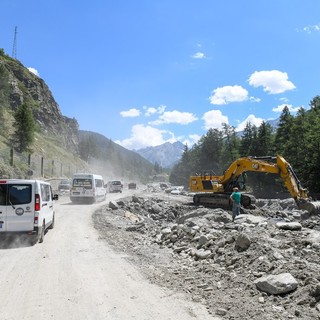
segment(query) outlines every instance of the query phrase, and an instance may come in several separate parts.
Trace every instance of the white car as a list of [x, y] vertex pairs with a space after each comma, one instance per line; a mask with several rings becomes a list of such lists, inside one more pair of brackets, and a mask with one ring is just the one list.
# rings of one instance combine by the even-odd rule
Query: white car
[[51, 185], [47, 182], [39, 180], [5, 179], [0, 179], [0, 235], [18, 235], [23, 234], [28, 235], [31, 243], [43, 242], [45, 233], [48, 228], [53, 228], [55, 219], [53, 202], [58, 199], [58, 195], [53, 195]]
[[112, 180], [114, 181], [109, 181], [107, 184], [107, 189], [109, 193], [122, 192], [123, 186], [121, 182], [122, 181], [116, 180]]

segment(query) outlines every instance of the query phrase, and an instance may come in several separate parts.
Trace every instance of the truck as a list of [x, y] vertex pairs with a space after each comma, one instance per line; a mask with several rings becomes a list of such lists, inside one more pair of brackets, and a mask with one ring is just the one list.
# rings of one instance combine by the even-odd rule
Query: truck
[[241, 192], [241, 205], [245, 208], [250, 208], [255, 203], [256, 199], [252, 194], [246, 193], [246, 189], [245, 172], [255, 172], [275, 174], [280, 176], [285, 186], [294, 200], [299, 209], [306, 210], [311, 214], [320, 213], [320, 201], [313, 201], [309, 196], [308, 190], [304, 188], [290, 164], [280, 155], [274, 156], [255, 157], [253, 156], [243, 157], [236, 160], [230, 165], [222, 175], [216, 175], [211, 172], [206, 172], [196, 175], [190, 176], [189, 183], [189, 187], [190, 191], [195, 193], [193, 197], [193, 202], [198, 205], [200, 204], [214, 207], [231, 208], [230, 195], [234, 187], [238, 187]]

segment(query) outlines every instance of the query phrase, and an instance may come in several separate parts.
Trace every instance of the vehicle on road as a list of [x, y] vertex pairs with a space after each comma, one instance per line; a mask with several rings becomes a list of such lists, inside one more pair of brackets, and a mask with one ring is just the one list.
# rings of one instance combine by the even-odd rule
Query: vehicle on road
[[69, 192], [71, 187], [71, 181], [68, 179], [64, 179], [60, 181], [58, 185], [58, 189], [59, 193], [65, 192]]
[[32, 243], [43, 242], [45, 233], [48, 228], [53, 229], [55, 220], [54, 200], [58, 200], [58, 195], [53, 195], [52, 189], [50, 183], [39, 180], [7, 179], [2, 179], [0, 182], [0, 235], [5, 236], [26, 234]]
[[107, 183], [107, 191], [110, 193], [122, 192], [123, 186], [121, 182], [122, 181], [116, 180], [112, 180]]
[[102, 176], [100, 175], [88, 173], [77, 173], [73, 175], [72, 180], [70, 191], [70, 200], [73, 202], [85, 202], [89, 201], [92, 203], [105, 200], [106, 196], [106, 190]]
[[128, 185], [128, 189], [134, 190], [138, 188], [137, 187], [136, 183], [132, 182], [131, 181]]

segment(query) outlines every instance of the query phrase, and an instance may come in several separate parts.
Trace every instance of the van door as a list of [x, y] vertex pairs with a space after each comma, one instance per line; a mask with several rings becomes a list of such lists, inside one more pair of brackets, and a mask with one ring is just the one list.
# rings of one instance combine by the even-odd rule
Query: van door
[[2, 232], [6, 232], [7, 226], [6, 228], [7, 224], [6, 222], [7, 220], [7, 208], [6, 204], [7, 192], [7, 184], [0, 184], [0, 233]]
[[35, 185], [28, 183], [13, 183], [8, 185], [7, 203], [6, 210], [7, 210], [6, 229], [7, 232], [32, 231], [34, 227], [34, 204], [33, 206], [34, 198], [34, 194], [33, 190]]
[[99, 200], [104, 199], [105, 197], [105, 195], [106, 191], [104, 187], [104, 183], [102, 179], [95, 179], [95, 183], [96, 195]]
[[52, 192], [50, 184], [40, 183], [41, 202], [40, 206], [41, 204], [39, 215], [39, 226], [43, 225], [42, 224], [42, 221], [45, 220], [46, 226], [50, 225], [52, 221], [53, 217], [53, 205]]

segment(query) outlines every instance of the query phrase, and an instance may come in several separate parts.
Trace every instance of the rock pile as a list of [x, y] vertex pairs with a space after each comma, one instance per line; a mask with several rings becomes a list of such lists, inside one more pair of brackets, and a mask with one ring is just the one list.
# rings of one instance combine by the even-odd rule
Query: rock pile
[[[116, 202], [112, 202], [95, 215], [96, 226], [101, 231], [108, 221], [109, 226], [113, 216], [118, 217], [116, 230], [119, 236], [117, 245], [121, 244], [122, 250], [139, 256], [139, 263], [148, 265], [149, 275], [152, 280], [163, 285], [189, 293], [193, 299], [207, 305], [210, 312], [225, 319], [320, 319], [320, 240], [319, 217], [310, 217], [306, 221], [307, 213], [296, 209], [293, 200], [258, 200], [256, 209], [244, 211], [232, 223], [231, 212], [220, 209], [214, 209], [192, 206], [187, 200], [183, 203], [162, 197], [141, 197], [133, 196]], [[161, 254], [165, 249], [172, 253], [166, 261], [161, 261]], [[121, 237], [128, 242], [121, 242]]]

